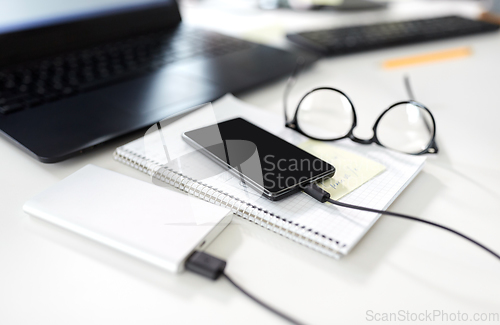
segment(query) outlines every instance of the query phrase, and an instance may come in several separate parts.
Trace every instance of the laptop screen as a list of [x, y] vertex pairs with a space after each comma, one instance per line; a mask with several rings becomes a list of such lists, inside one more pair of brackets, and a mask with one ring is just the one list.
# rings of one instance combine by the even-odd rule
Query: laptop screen
[[0, 34], [50, 25], [88, 18], [140, 9], [145, 9], [156, 6], [164, 6], [172, 3], [175, 0], [42, 0], [17, 0], [13, 1], [9, 0], [0, 0], [2, 10], [0, 10]]

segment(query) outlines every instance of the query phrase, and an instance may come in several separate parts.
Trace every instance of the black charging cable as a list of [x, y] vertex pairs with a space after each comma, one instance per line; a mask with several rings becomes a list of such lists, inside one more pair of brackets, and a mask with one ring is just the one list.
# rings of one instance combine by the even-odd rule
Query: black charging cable
[[430, 225], [446, 230], [455, 234], [469, 241], [485, 250], [500, 260], [500, 255], [473, 239], [455, 230], [449, 228], [440, 224], [419, 218], [403, 214], [387, 211], [380, 210], [358, 206], [345, 203], [334, 200], [330, 198], [330, 194], [324, 190], [315, 183], [311, 183], [306, 186], [302, 187], [302, 190], [309, 195], [322, 203], [328, 202], [335, 205], [351, 209], [388, 215], [421, 222]]
[[[226, 278], [233, 286], [249, 298], [263, 307], [293, 324], [297, 325], [301, 325], [302, 323], [282, 313], [256, 297], [244, 289], [233, 280], [230, 276], [225, 273], [226, 261], [220, 259], [204, 252], [196, 251], [188, 259], [185, 264], [186, 269], [210, 279], [215, 280], [222, 276]], [[347, 208], [363, 211], [388, 215], [416, 221], [437, 227], [453, 233], [469, 241], [485, 250], [500, 260], [500, 255], [473, 239], [459, 232], [437, 223], [411, 216], [403, 214], [380, 210], [353, 205], [337, 201], [330, 198], [330, 194], [321, 188], [316, 183], [312, 183], [302, 187], [303, 191], [315, 199], [322, 203], [328, 202], [335, 205]]]
[[230, 276], [225, 273], [226, 261], [220, 259], [212, 255], [199, 251], [195, 251], [187, 260], [185, 264], [186, 269], [210, 279], [215, 280], [222, 276], [226, 278], [233, 286], [245, 295], [263, 307], [295, 325], [302, 325], [302, 323], [288, 316], [277, 310], [248, 292], [235, 282], [234, 282]]

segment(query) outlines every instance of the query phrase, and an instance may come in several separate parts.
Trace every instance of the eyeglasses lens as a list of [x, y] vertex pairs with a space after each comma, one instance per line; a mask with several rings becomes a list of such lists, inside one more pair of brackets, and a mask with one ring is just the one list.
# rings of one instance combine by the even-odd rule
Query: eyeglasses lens
[[348, 134], [352, 127], [354, 118], [353, 108], [348, 99], [341, 93], [333, 90], [321, 89], [312, 92], [305, 97], [298, 108], [297, 115], [297, 124], [304, 133], [312, 137], [323, 140], [331, 140], [343, 137]]
[[434, 124], [428, 111], [416, 105], [409, 103], [405, 103], [396, 106], [384, 114], [379, 123], [376, 131], [379, 142], [386, 147], [399, 151], [412, 154], [419, 153], [426, 149], [432, 140], [434, 129]]

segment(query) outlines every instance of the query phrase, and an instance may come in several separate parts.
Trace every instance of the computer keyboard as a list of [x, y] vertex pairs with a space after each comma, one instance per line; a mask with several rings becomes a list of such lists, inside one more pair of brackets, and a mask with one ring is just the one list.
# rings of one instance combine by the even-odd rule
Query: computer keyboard
[[238, 39], [207, 31], [183, 27], [182, 32], [165, 32], [150, 34], [105, 44], [11, 67], [0, 69], [0, 114], [7, 114], [80, 93], [135, 77], [163, 66], [189, 58], [200, 56], [217, 56], [249, 48], [255, 44]]
[[338, 55], [406, 44], [422, 42], [493, 31], [498, 30], [500, 26], [455, 16], [447, 16], [445, 17], [407, 21], [384, 23], [361, 26], [355, 26], [333, 29], [313, 31], [286, 35], [289, 40], [308, 48], [329, 55]]

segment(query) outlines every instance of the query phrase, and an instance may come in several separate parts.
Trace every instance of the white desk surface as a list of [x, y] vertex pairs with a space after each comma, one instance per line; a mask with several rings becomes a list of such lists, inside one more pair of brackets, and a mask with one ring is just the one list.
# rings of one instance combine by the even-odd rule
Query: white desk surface
[[[145, 180], [146, 176], [113, 160], [113, 149], [142, 135], [137, 133], [104, 145], [85, 155], [57, 164], [42, 164], [29, 157], [2, 137], [0, 141], [0, 324], [286, 324], [282, 320], [249, 300], [223, 279], [213, 282], [189, 273], [174, 276], [57, 227], [28, 217], [22, 210], [23, 203], [32, 196], [89, 163]], [[383, 216], [350, 254], [341, 260], [334, 260], [238, 218], [207, 248], [209, 252], [228, 261], [227, 272], [244, 287], [270, 304], [307, 324], [370, 324], [370, 314], [383, 313], [447, 313], [450, 318], [466, 314], [469, 320], [477, 313], [500, 314], [500, 261], [457, 236], [425, 225]], [[499, 92], [500, 88], [500, 34], [496, 33], [378, 51], [322, 60], [302, 75], [294, 95], [316, 85], [334, 85], [348, 93], [355, 103], [359, 121], [357, 135], [369, 137], [371, 125], [378, 114], [391, 103], [405, 98], [402, 76], [406, 73], [410, 75], [417, 98], [431, 109], [437, 120], [438, 157], [430, 157], [423, 170], [389, 209], [429, 219], [462, 231], [500, 253], [500, 126]], [[222, 13], [205, 5], [197, 8], [192, 0], [184, 6], [185, 22], [206, 25], [235, 34], [249, 34], [251, 26], [274, 31], [292, 26], [323, 26], [363, 21], [434, 15], [451, 12], [475, 16], [478, 10], [476, 5], [462, 2], [423, 4], [407, 3], [370, 15], [365, 13], [342, 15], [326, 12], [301, 15], [294, 13], [249, 13], [240, 9]], [[385, 71], [381, 66], [384, 60], [469, 45], [473, 51], [472, 57]], [[243, 100], [268, 110], [280, 112], [284, 79], [240, 96]], [[277, 36], [262, 32], [270, 43], [285, 43]], [[221, 17], [232, 16], [233, 20], [208, 19], [208, 13], [218, 13]]]

